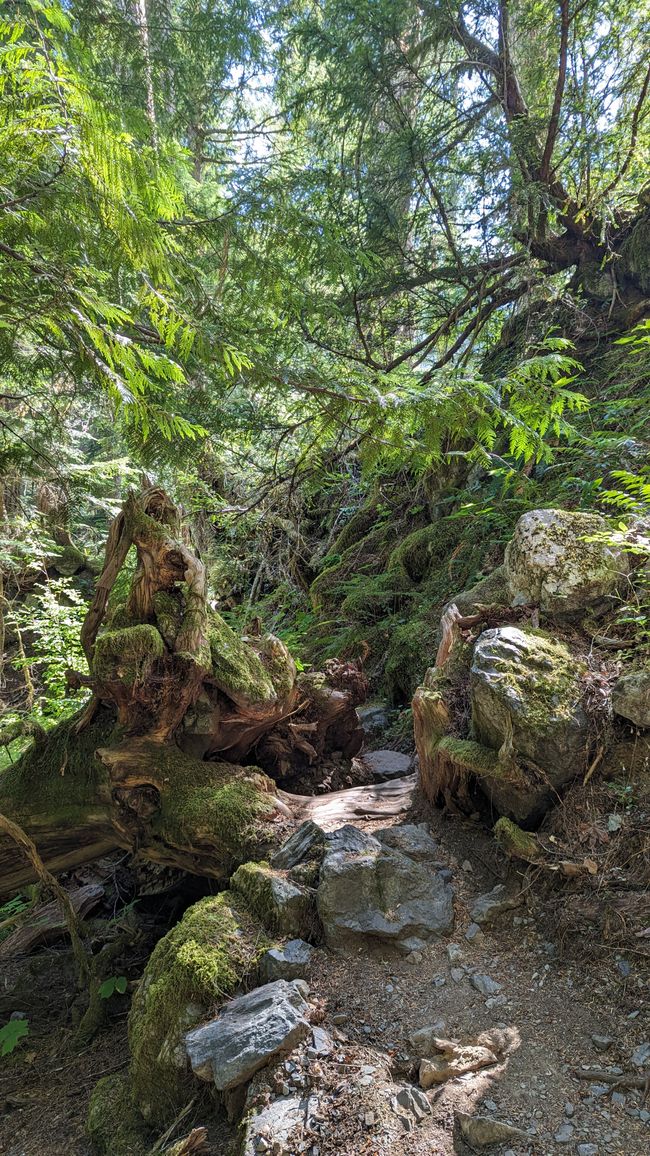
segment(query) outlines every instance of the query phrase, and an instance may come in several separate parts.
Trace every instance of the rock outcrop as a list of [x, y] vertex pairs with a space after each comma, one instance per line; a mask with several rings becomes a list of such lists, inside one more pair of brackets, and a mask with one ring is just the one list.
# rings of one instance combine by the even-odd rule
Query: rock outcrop
[[453, 923], [453, 892], [445, 874], [431, 870], [430, 863], [415, 860], [399, 850], [387, 846], [371, 836], [367, 836], [364, 850], [332, 850], [325, 857], [321, 869], [317, 903], [326, 941], [330, 946], [340, 947], [366, 936], [391, 942], [404, 951], [409, 951], [452, 929]]

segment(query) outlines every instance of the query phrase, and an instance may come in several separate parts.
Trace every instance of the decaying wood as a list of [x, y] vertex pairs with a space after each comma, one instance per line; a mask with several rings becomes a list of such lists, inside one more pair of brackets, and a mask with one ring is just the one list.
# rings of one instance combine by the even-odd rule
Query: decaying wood
[[318, 796], [301, 796], [280, 792], [280, 799], [286, 802], [295, 818], [300, 822], [310, 819], [325, 830], [331, 831], [347, 823], [354, 823], [360, 820], [384, 820], [404, 814], [412, 806], [417, 788], [417, 776], [413, 774], [392, 782], [387, 782], [353, 788]]
[[441, 638], [434, 664], [436, 668], [442, 668], [448, 660], [453, 649], [461, 638], [461, 624], [463, 620], [456, 605], [452, 603], [443, 613], [440, 624]]
[[[219, 806], [229, 804], [242, 831], [248, 826], [241, 801], [266, 828], [285, 816], [290, 803], [277, 798], [273, 781], [255, 767], [278, 777], [302, 770], [334, 749], [354, 756], [364, 738], [355, 707], [368, 690], [362, 663], [331, 661], [326, 674], [299, 674], [283, 642], [258, 630], [242, 640], [208, 605], [205, 567], [184, 536], [178, 512], [162, 490], [155, 487], [129, 496], [110, 528], [102, 571], [82, 629], [82, 642], [90, 673], [68, 672], [69, 688], [91, 690], [89, 702], [67, 731], [63, 748], [56, 732], [42, 738], [43, 759], [34, 748], [0, 782], [0, 807], [26, 827], [51, 871], [71, 868], [119, 846], [133, 850], [153, 861], [221, 879], [232, 867], [233, 847], [228, 847], [229, 826], [220, 822]], [[34, 876], [34, 864], [20, 860], [5, 840], [0, 839], [0, 893], [11, 893]], [[125, 604], [108, 604], [130, 548], [136, 548], [136, 568]], [[30, 766], [37, 761], [40, 789], [32, 790]], [[73, 751], [85, 742], [84, 758], [72, 758]], [[107, 734], [94, 744], [92, 738], [103, 729]], [[59, 751], [48, 764], [48, 750]]]
[[[0, 960], [7, 959], [31, 951], [35, 946], [51, 942], [65, 933], [68, 928], [58, 901], [35, 906], [17, 917], [23, 920], [23, 925], [18, 927], [0, 943]], [[79, 920], [83, 920], [99, 903], [104, 893], [104, 888], [99, 884], [89, 884], [78, 888], [65, 890], [72, 908]]]
[[45, 865], [34, 842], [18, 824], [4, 815], [0, 813], [0, 830], [13, 842], [30, 865], [35, 875], [44, 886], [53, 894], [61, 912], [71, 943], [78, 971], [78, 977], [80, 986], [88, 981], [90, 974], [89, 960], [82, 939], [78, 915], [69, 895]]

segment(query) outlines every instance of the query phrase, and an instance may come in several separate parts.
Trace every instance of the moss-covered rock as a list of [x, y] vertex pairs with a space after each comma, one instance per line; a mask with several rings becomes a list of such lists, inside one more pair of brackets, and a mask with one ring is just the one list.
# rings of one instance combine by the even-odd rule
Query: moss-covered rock
[[128, 1080], [123, 1074], [114, 1074], [101, 1078], [91, 1093], [87, 1121], [87, 1130], [95, 1152], [100, 1156], [143, 1156], [149, 1150], [146, 1142], [147, 1128], [133, 1101]]
[[512, 539], [506, 548], [504, 564], [509, 597], [511, 605], [537, 605], [543, 610], [554, 613], [570, 613], [585, 609], [612, 597], [616, 593], [629, 569], [627, 554], [606, 542], [607, 526], [606, 520], [596, 514], [554, 509], [532, 510], [519, 519]]
[[182, 919], [155, 947], [134, 997], [129, 1020], [129, 1041], [131, 1056], [129, 1083], [137, 1106], [149, 1125], [163, 1127], [192, 1096], [191, 1078], [188, 1074], [183, 1036], [237, 989], [244, 979], [255, 971], [262, 956], [273, 944], [248, 910], [241, 896], [227, 891], [197, 902], [187, 911]]
[[474, 735], [483, 745], [495, 751], [508, 747], [508, 757], [502, 759], [504, 767], [513, 759], [529, 768], [524, 782], [497, 779], [491, 783], [489, 792], [498, 810], [527, 823], [546, 810], [552, 793], [585, 770], [592, 742], [595, 737], [595, 725], [582, 706], [584, 664], [561, 643], [538, 631], [507, 626], [483, 632], [475, 646], [471, 670], [472, 724]]
[[316, 922], [314, 897], [306, 888], [288, 880], [281, 871], [273, 869], [268, 863], [249, 862], [240, 866], [230, 880], [231, 888], [243, 896], [248, 907], [270, 931], [294, 937], [313, 938]]
[[93, 659], [93, 675], [99, 682], [104, 683], [118, 680], [128, 688], [145, 682], [154, 663], [163, 657], [165, 648], [162, 636], [155, 626], [147, 624], [139, 624], [130, 627], [108, 631], [100, 635], [96, 641]]

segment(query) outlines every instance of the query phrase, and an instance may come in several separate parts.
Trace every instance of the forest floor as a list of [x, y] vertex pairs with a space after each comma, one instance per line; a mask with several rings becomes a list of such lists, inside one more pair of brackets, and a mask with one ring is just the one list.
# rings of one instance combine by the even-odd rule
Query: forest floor
[[[456, 1110], [489, 1117], [521, 1128], [527, 1136], [489, 1149], [510, 1156], [646, 1156], [650, 1148], [650, 1112], [642, 1089], [607, 1086], [597, 1078], [577, 1079], [573, 1070], [619, 1068], [639, 1076], [631, 1060], [633, 1050], [650, 1038], [649, 982], [641, 955], [567, 938], [560, 931], [548, 894], [540, 897], [535, 886], [524, 889], [524, 902], [468, 941], [469, 912], [476, 898], [507, 878], [508, 868], [489, 833], [476, 824], [428, 810], [419, 802], [406, 814], [392, 816], [391, 823], [427, 821], [453, 874], [456, 899], [455, 933], [410, 959], [366, 942], [361, 950], [343, 955], [316, 949], [310, 975], [311, 999], [323, 1009], [323, 1026], [336, 1040], [335, 1052], [320, 1064], [319, 1095], [326, 1107], [319, 1137], [300, 1151], [327, 1156], [469, 1156], [472, 1152], [453, 1125]], [[115, 998], [110, 1021], [91, 1046], [78, 1055], [73, 1051], [69, 1003], [72, 980], [69, 952], [63, 947], [44, 949], [6, 968], [0, 994], [30, 1017], [30, 1037], [4, 1067], [0, 1097], [0, 1154], [9, 1156], [92, 1156], [84, 1130], [89, 1097], [97, 1078], [127, 1066], [126, 1021], [128, 996]], [[427, 1093], [433, 1111], [418, 1128], [390, 1140], [373, 1114], [373, 1072], [390, 1071], [394, 1079], [418, 1081], [409, 1034], [442, 1019], [445, 1036], [469, 1042], [489, 1028], [507, 1031], [514, 1046], [498, 1065], [450, 1081]], [[503, 1000], [491, 1008], [469, 981], [474, 968], [501, 984]], [[210, 1131], [211, 1156], [229, 1156], [237, 1135], [226, 1125], [214, 1124]], [[465, 975], [452, 977], [448, 946], [459, 944]], [[367, 831], [388, 824], [385, 817], [354, 822]], [[602, 1052], [592, 1036], [610, 1041]]]

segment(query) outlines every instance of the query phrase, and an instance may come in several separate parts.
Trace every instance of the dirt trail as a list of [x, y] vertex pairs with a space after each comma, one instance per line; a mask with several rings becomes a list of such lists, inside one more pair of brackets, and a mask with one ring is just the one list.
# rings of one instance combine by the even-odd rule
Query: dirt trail
[[[323, 1026], [334, 1035], [342, 1060], [330, 1073], [337, 1082], [338, 1108], [325, 1118], [318, 1144], [303, 1150], [319, 1156], [471, 1156], [472, 1152], [453, 1123], [456, 1110], [489, 1116], [524, 1130], [529, 1138], [486, 1149], [507, 1156], [646, 1156], [650, 1148], [650, 1106], [643, 1103], [643, 1090], [606, 1087], [600, 1080], [577, 1080], [572, 1073], [576, 1067], [604, 1068], [617, 1065], [627, 1073], [640, 1072], [630, 1063], [633, 1050], [650, 1037], [647, 980], [639, 973], [633, 956], [620, 960], [614, 951], [595, 960], [585, 944], [584, 958], [564, 951], [547, 908], [541, 906], [534, 886], [525, 891], [524, 903], [469, 940], [465, 939], [474, 900], [506, 878], [509, 868], [489, 834], [478, 825], [423, 809], [415, 794], [415, 777], [306, 799], [304, 816], [331, 830], [347, 822], [369, 831], [397, 823], [427, 821], [451, 872], [456, 895], [455, 933], [409, 958], [366, 940], [361, 950], [344, 955], [316, 949], [310, 977], [311, 997], [323, 1010]], [[5, 991], [19, 978], [25, 993], [32, 975], [37, 997], [32, 1019], [33, 1043], [7, 1075], [0, 1101], [0, 1154], [7, 1156], [91, 1156], [84, 1129], [88, 1098], [96, 1077], [126, 1064], [125, 1009], [80, 1058], [66, 1050], [69, 1034], [66, 1000], [71, 978], [63, 948], [14, 963], [2, 978]], [[500, 1064], [456, 1079], [428, 1093], [433, 1111], [422, 1124], [390, 1143], [366, 1119], [367, 1076], [361, 1076], [359, 1062], [382, 1065], [403, 1081], [418, 1079], [410, 1033], [442, 1019], [446, 1036], [470, 1041], [487, 1028], [508, 1028], [516, 1047]], [[220, 1125], [211, 1130], [211, 1156], [230, 1156], [236, 1132]], [[474, 968], [502, 985], [496, 1004], [474, 989], [469, 978]], [[460, 945], [460, 965], [449, 960], [448, 945]], [[611, 1038], [606, 1051], [600, 1051], [591, 1036]]]
[[[529, 1139], [478, 1149], [515, 1156], [646, 1156], [650, 1150], [650, 1105], [644, 1102], [644, 1090], [607, 1086], [600, 1079], [575, 1079], [573, 1069], [618, 1067], [638, 1077], [641, 1069], [630, 1063], [633, 1050], [650, 1036], [648, 980], [636, 971], [633, 957], [622, 961], [615, 952], [595, 960], [585, 942], [583, 959], [573, 943], [570, 954], [558, 940], [552, 916], [538, 901], [533, 887], [524, 893], [524, 903], [481, 930], [470, 942], [465, 937], [474, 900], [513, 874], [497, 851], [493, 839], [481, 826], [429, 811], [408, 816], [408, 821], [427, 821], [452, 871], [456, 896], [456, 929], [447, 939], [430, 946], [413, 959], [388, 952], [368, 940], [364, 951], [344, 956], [319, 951], [311, 979], [313, 995], [327, 1002], [326, 1026], [335, 1024], [349, 1041], [388, 1056], [393, 1067], [415, 1081], [417, 1077], [408, 1036], [415, 1031], [442, 1019], [447, 1037], [473, 1041], [481, 1032], [497, 1027], [510, 1029], [517, 1045], [503, 1063], [451, 1081], [429, 1093], [433, 1114], [396, 1144], [384, 1149], [378, 1137], [349, 1137], [349, 1127], [340, 1123], [328, 1132], [319, 1156], [355, 1156], [359, 1151], [397, 1156], [469, 1156], [474, 1151], [454, 1129], [454, 1111], [489, 1116], [529, 1132]], [[474, 968], [502, 985], [495, 1005], [473, 988], [469, 976]], [[449, 960], [448, 943], [461, 946], [463, 977]], [[388, 824], [356, 820], [356, 825], [369, 831]], [[604, 1052], [593, 1042], [592, 1035], [613, 1041]], [[363, 1117], [363, 1092], [352, 1110]], [[391, 825], [406, 821], [404, 815], [393, 817]]]

